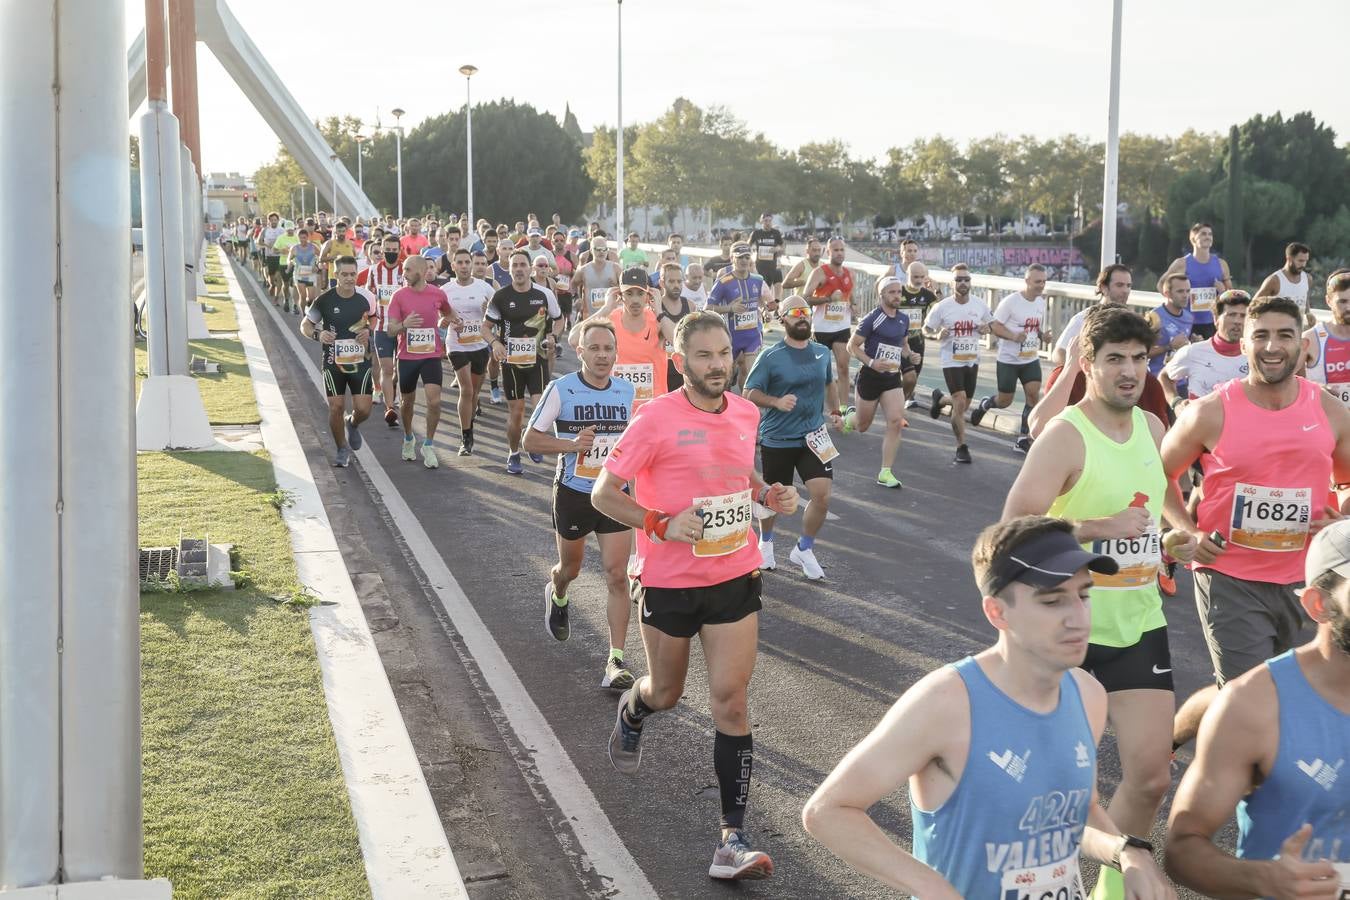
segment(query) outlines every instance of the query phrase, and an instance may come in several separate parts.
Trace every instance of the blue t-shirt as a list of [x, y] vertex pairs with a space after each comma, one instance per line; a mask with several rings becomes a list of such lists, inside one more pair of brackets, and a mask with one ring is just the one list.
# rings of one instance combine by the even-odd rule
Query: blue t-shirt
[[429, 260], [436, 261], [447, 252], [438, 246], [431, 246], [422, 249], [420, 255]]
[[[1177, 335], [1190, 336], [1195, 320], [1194, 314], [1188, 309], [1183, 309], [1179, 315], [1171, 315], [1165, 303], [1159, 305], [1150, 315], [1151, 324], [1155, 325], [1159, 334], [1156, 346], [1169, 346]], [[1160, 374], [1171, 354], [1170, 351], [1150, 359], [1148, 369], [1155, 377]]]
[[883, 344], [896, 348], [902, 352], [908, 352], [907, 339], [910, 326], [909, 316], [903, 312], [898, 312], [893, 316], [888, 316], [880, 306], [862, 318], [855, 333], [864, 337], [863, 350], [869, 358], [876, 358], [878, 354], [878, 347]]
[[[732, 331], [756, 331], [760, 330], [759, 304], [761, 296], [767, 292], [767, 281], [757, 274], [751, 273], [741, 280], [729, 271], [718, 278], [709, 294], [708, 303], [712, 305], [726, 306], [742, 300], [746, 311], [742, 313], [728, 313], [725, 317]], [[741, 317], [738, 328], [737, 316]]]
[[803, 447], [805, 435], [820, 428], [824, 422], [823, 409], [827, 384], [833, 382], [835, 369], [832, 354], [821, 345], [811, 341], [802, 349], [793, 348], [784, 341], [759, 354], [747, 378], [745, 390], [755, 389], [775, 398], [794, 394], [797, 402], [790, 413], [767, 407], [761, 410], [759, 441], [761, 445], [771, 447]]
[[578, 371], [549, 382], [529, 420], [527, 427], [563, 438], [575, 435], [587, 427], [595, 426], [596, 442], [591, 453], [582, 455], [581, 468], [578, 472], [578, 453], [559, 454], [556, 479], [567, 488], [589, 494], [609, 451], [625, 429], [631, 416], [635, 389], [631, 382], [612, 376], [603, 387], [595, 387], [587, 383]]

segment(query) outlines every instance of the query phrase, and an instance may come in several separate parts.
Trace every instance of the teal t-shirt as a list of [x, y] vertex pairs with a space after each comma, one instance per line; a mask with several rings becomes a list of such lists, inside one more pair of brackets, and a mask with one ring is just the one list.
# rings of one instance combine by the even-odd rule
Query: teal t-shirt
[[776, 398], [794, 394], [797, 402], [789, 413], [769, 407], [761, 410], [759, 441], [762, 446], [777, 447], [799, 447], [804, 445], [804, 436], [824, 425], [824, 406], [826, 385], [834, 380], [835, 369], [831, 352], [823, 346], [810, 341], [804, 349], [795, 349], [783, 341], [760, 353], [747, 378], [746, 390], [755, 389]]

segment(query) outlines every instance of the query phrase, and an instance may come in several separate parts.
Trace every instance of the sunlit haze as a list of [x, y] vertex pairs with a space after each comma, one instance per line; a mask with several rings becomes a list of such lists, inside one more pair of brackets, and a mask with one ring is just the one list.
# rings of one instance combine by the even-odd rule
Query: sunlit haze
[[[629, 125], [655, 118], [680, 94], [703, 106], [722, 104], [781, 147], [838, 137], [861, 157], [881, 156], [887, 148], [938, 132], [961, 140], [996, 133], [1079, 133], [1098, 140], [1105, 136], [1110, 19], [1110, 0], [1052, 0], [880, 3], [867, 0], [809, 3], [792, 0], [731, 4], [715, 0], [686, 0], [678, 4], [631, 0], [624, 5], [624, 119]], [[603, 0], [516, 3], [503, 8], [414, 0], [391, 5], [334, 0], [319, 6], [265, 0], [230, 0], [232, 11], [311, 118], [345, 114], [392, 124], [391, 108], [403, 107], [406, 127], [464, 104], [465, 82], [456, 69], [466, 62], [480, 67], [472, 82], [475, 103], [509, 97], [561, 116], [569, 102], [584, 131], [616, 119], [616, 3]], [[1342, 0], [1291, 0], [1277, 6], [1245, 0], [1220, 4], [1178, 4], [1161, 0], [1127, 0], [1123, 20], [1121, 130], [1174, 135], [1189, 127], [1219, 132], [1258, 113], [1310, 111], [1337, 131], [1340, 141], [1350, 139], [1350, 105], [1343, 101], [1344, 55], [1316, 36], [1346, 33], [1350, 6]], [[202, 44], [198, 46], [203, 150], [207, 170], [250, 172], [274, 156], [278, 140]], [[143, 25], [143, 3], [127, 4], [127, 43]]]

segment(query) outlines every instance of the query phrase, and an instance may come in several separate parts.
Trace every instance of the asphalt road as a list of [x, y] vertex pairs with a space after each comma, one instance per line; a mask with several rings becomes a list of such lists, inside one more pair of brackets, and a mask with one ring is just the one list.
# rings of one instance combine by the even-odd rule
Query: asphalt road
[[[768, 882], [725, 885], [706, 878], [716, 833], [718, 798], [711, 758], [712, 727], [701, 656], [695, 643], [686, 693], [679, 707], [649, 722], [641, 773], [632, 779], [614, 773], [604, 753], [617, 698], [598, 686], [605, 658], [604, 591], [593, 544], [573, 596], [571, 640], [559, 645], [543, 631], [541, 591], [555, 553], [548, 509], [553, 466], [528, 463], [523, 478], [505, 474], [504, 408], [484, 402], [474, 457], [458, 458], [453, 387], [444, 393], [439, 471], [399, 460], [400, 431], [373, 419], [362, 431], [408, 506], [414, 511], [642, 871], [661, 897], [880, 897], [894, 894], [853, 873], [805, 834], [798, 821], [802, 804], [844, 753], [866, 734], [900, 694], [927, 671], [993, 642], [970, 572], [969, 553], [975, 534], [996, 519], [1022, 460], [1005, 437], [977, 429], [971, 440], [974, 465], [954, 466], [950, 428], [912, 410], [896, 467], [905, 489], [891, 492], [874, 484], [881, 438], [876, 434], [838, 436], [832, 514], [815, 546], [827, 580], [809, 584], [786, 560], [786, 550], [799, 531], [800, 516], [779, 520], [780, 569], [766, 575], [759, 659], [750, 691], [756, 761], [747, 824], [756, 844], [773, 856], [777, 874]], [[582, 858], [568, 824], [513, 737], [510, 720], [460, 638], [431, 601], [425, 580], [360, 466], [333, 471], [324, 404], [269, 313], [243, 280], [269, 353], [318, 480], [461, 867], [475, 897], [601, 897], [605, 884]], [[1178, 597], [1166, 601], [1178, 694], [1185, 696], [1208, 679], [1209, 667], [1186, 575]], [[910, 840], [908, 801], [902, 790], [873, 809], [876, 819], [900, 841]], [[1099, 758], [1102, 794], [1109, 798], [1120, 772], [1109, 733]], [[633, 633], [626, 649], [634, 670], [645, 670], [640, 641]]]

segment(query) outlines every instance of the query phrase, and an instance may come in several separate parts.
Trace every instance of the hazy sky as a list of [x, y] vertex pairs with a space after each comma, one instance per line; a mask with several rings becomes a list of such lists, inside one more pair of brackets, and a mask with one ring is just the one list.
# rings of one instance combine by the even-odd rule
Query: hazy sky
[[[824, 1], [629, 0], [624, 5], [624, 118], [629, 124], [652, 119], [681, 94], [699, 105], [722, 104], [782, 147], [839, 137], [861, 157], [882, 155], [888, 147], [937, 133], [963, 139], [999, 132], [1081, 133], [1100, 140], [1105, 135], [1111, 0], [967, 0], [960, 2], [841, 0]], [[569, 101], [584, 130], [616, 119], [616, 6], [613, 0], [517, 1], [504, 5], [437, 0], [378, 3], [331, 0], [317, 5], [267, 0], [229, 0], [232, 11], [310, 117], [348, 114], [392, 124], [391, 108], [402, 106], [407, 126], [464, 104], [465, 85], [457, 67], [470, 62], [481, 69], [472, 81], [475, 103], [507, 96], [561, 116]], [[1350, 23], [1350, 2], [1335, 0], [1180, 2], [1173, 0], [1124, 0], [1121, 130], [1175, 135], [1189, 127], [1219, 131], [1254, 114], [1308, 109], [1350, 141], [1350, 106], [1342, 45]], [[274, 156], [278, 141], [203, 45], [198, 45], [203, 154], [208, 171], [251, 171]], [[143, 2], [127, 2], [128, 44], [143, 25]]]

